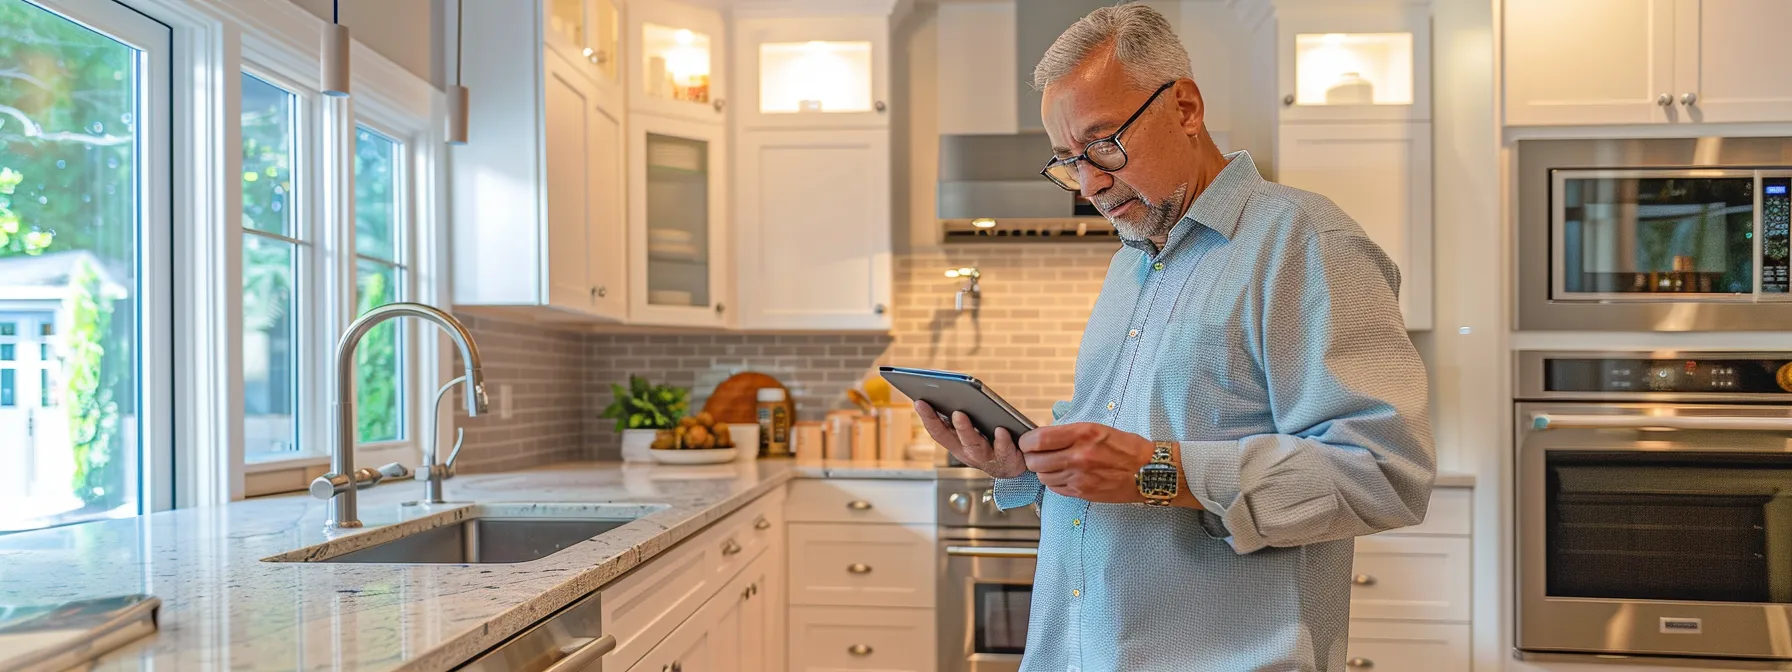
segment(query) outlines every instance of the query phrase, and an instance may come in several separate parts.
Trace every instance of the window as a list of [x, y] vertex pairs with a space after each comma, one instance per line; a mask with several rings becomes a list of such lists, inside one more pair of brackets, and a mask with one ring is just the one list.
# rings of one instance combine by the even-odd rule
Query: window
[[0, 344], [0, 361], [15, 361], [16, 357], [15, 349], [15, 345], [11, 344]]
[[[0, 370], [0, 470], [0, 533], [143, 512], [169, 491], [153, 479], [174, 450], [165, 438], [169, 377], [149, 373], [171, 369], [172, 349], [165, 337], [171, 321], [170, 173], [169, 28], [115, 3], [55, 3], [73, 14], [68, 17], [23, 0], [0, 0], [0, 101], [0, 263], [0, 312], [0, 335], [11, 343], [8, 360], [18, 358], [17, 350], [64, 353], [56, 368], [34, 367]], [[53, 400], [65, 408], [51, 413], [41, 408]]]
[[[404, 299], [408, 293], [403, 204], [406, 185], [403, 176], [403, 143], [363, 126], [357, 126], [354, 163], [356, 278], [356, 314], [362, 314], [378, 306]], [[405, 330], [402, 321], [386, 321], [367, 334], [357, 351], [357, 435], [361, 444], [405, 440], [404, 418], [406, 382]]]
[[292, 455], [299, 446], [300, 321], [305, 313], [299, 309], [300, 273], [309, 250], [294, 205], [298, 96], [255, 76], [243, 73], [241, 82], [242, 166], [242, 357], [244, 408], [244, 454], [249, 462]]

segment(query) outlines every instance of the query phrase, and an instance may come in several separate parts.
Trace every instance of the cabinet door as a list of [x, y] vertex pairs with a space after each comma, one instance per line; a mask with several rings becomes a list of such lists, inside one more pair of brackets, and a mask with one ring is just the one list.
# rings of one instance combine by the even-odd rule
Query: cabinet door
[[717, 327], [726, 325], [725, 280], [727, 274], [725, 216], [727, 199], [723, 127], [636, 113], [630, 117], [630, 192], [628, 201], [630, 262], [629, 266], [630, 318], [633, 323], [674, 326]]
[[1673, 107], [1660, 102], [1673, 91], [1674, 35], [1674, 0], [1506, 0], [1504, 7], [1504, 74], [1506, 123], [1510, 125], [1582, 125], [1647, 123], [1672, 121]]
[[738, 278], [741, 327], [748, 329], [889, 330], [891, 267], [890, 156], [887, 130], [840, 131], [753, 131], [740, 135], [736, 223], [740, 272]]
[[[600, 7], [600, 0], [542, 0], [543, 41], [547, 48], [564, 59], [588, 79], [598, 81], [606, 61], [613, 62], [619, 55], [614, 54], [600, 55], [600, 41], [604, 31], [603, 23], [605, 7]], [[614, 3], [604, 0], [602, 4], [611, 12], [615, 12]], [[614, 70], [613, 63], [609, 69]]]
[[1315, 11], [1293, 11], [1277, 16], [1277, 61], [1281, 120], [1428, 120], [1430, 96], [1429, 17], [1425, 7], [1403, 9], [1398, 6], [1384, 9], [1356, 9], [1345, 12]]
[[1471, 668], [1470, 625], [1369, 621], [1352, 619], [1347, 646], [1346, 672], [1466, 672]]
[[629, 4], [627, 26], [623, 39], [629, 55], [627, 75], [630, 105], [633, 110], [710, 124], [723, 124], [726, 120], [726, 29], [720, 14], [715, 11], [663, 0], [634, 0]]
[[1402, 276], [1399, 300], [1408, 330], [1431, 329], [1431, 203], [1430, 128], [1426, 122], [1394, 122], [1386, 123], [1340, 124], [1293, 123], [1280, 125], [1278, 140], [1277, 182], [1327, 196], [1356, 221], [1398, 266]]
[[734, 113], [740, 128], [888, 128], [889, 116], [889, 29], [886, 15], [808, 18], [742, 19], [736, 22], [733, 64], [736, 73], [737, 105]]
[[628, 309], [627, 280], [627, 213], [625, 195], [626, 137], [619, 97], [601, 97], [592, 111], [592, 143], [590, 151], [592, 182], [587, 192], [590, 211], [586, 253], [592, 312], [598, 316], [620, 321], [626, 318]]
[[1792, 41], [1785, 32], [1792, 26], [1792, 3], [1781, 0], [1676, 0], [1675, 34], [1675, 105], [1688, 121], [1728, 123], [1753, 122], [1783, 122], [1792, 118], [1792, 78], [1784, 70], [1785, 65], [1792, 62]]
[[588, 252], [592, 243], [588, 236], [593, 218], [591, 189], [598, 179], [593, 170], [602, 159], [592, 154], [592, 150], [600, 146], [597, 137], [597, 102], [591, 83], [555, 54], [549, 53], [544, 56], [544, 122], [542, 144], [544, 148], [543, 187], [546, 206], [546, 231], [544, 251], [548, 266], [545, 270], [548, 304], [570, 311], [587, 312], [594, 308]]
[[790, 671], [795, 672], [845, 672], [849, 671], [908, 672], [927, 672], [937, 669], [937, 626], [933, 609], [855, 607], [794, 607], [790, 608]]

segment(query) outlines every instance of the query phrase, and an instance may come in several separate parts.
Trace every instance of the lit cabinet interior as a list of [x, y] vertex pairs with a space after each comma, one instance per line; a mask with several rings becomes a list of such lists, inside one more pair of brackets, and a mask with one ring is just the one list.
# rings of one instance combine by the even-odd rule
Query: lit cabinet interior
[[1294, 104], [1304, 106], [1409, 105], [1414, 102], [1414, 63], [1413, 34], [1404, 32], [1391, 33], [1300, 33], [1295, 35], [1294, 56], [1295, 78]]
[[675, 28], [653, 23], [644, 23], [641, 37], [644, 66], [642, 85], [645, 95], [651, 98], [701, 104], [711, 102], [711, 39], [708, 34], [683, 28]]
[[851, 113], [872, 111], [873, 101], [873, 50], [870, 41], [809, 41], [766, 43], [759, 44], [759, 112], [763, 114], [822, 113]]

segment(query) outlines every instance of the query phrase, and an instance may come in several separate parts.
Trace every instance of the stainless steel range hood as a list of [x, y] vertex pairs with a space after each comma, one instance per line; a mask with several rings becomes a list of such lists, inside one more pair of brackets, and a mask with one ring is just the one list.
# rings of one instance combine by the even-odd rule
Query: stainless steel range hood
[[1084, 240], [1111, 243], [1117, 240], [1111, 224], [1075, 192], [1065, 191], [1038, 174], [1051, 149], [1039, 117], [1041, 95], [1030, 86], [1033, 65], [1063, 30], [1092, 10], [1110, 4], [1113, 0], [1016, 0], [1015, 12], [1016, 84], [1019, 88], [1014, 111], [1018, 133], [981, 135], [941, 135], [940, 140], [937, 210], [945, 242], [974, 242], [998, 240], [1051, 242]]

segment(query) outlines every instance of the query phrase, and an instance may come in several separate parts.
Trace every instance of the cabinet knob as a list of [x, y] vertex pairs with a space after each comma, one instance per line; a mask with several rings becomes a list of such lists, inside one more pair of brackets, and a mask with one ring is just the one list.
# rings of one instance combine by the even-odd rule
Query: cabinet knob
[[719, 113], [724, 111], [726, 105], [725, 100], [718, 98], [713, 101], [712, 105], [715, 111]]
[[874, 102], [874, 110], [878, 112], [882, 112], [886, 111], [887, 107], [886, 103], [880, 100]]
[[682, 672], [682, 666], [681, 662], [674, 662], [671, 666], [671, 672]]
[[759, 588], [756, 582], [749, 585], [750, 596], [756, 596], [759, 592]]
[[871, 510], [873, 507], [871, 503], [863, 500], [855, 500], [850, 502], [846, 505], [850, 510], [861, 511]]
[[871, 655], [873, 651], [872, 647], [861, 644], [855, 644], [847, 648], [848, 653], [857, 657], [863, 657]]
[[714, 308], [715, 312], [719, 315], [725, 311], [725, 305], [721, 303], [717, 303]]
[[881, 315], [886, 313], [887, 309], [885, 304], [880, 303], [875, 305], [873, 310], [875, 314]]
[[595, 296], [599, 298], [603, 298], [607, 296], [607, 287], [601, 286], [594, 289]]
[[1373, 575], [1360, 574], [1352, 576], [1352, 584], [1360, 586], [1372, 586], [1377, 583], [1377, 579]]
[[1683, 106], [1691, 106], [1696, 104], [1698, 100], [1698, 94], [1691, 92], [1686, 92], [1680, 97], [1680, 101]]
[[591, 57], [593, 63], [601, 65], [606, 64], [608, 60], [607, 51], [599, 50]]
[[771, 523], [762, 515], [755, 520], [754, 527], [757, 530], [765, 530], [771, 528]]
[[1667, 93], [1663, 93], [1658, 96], [1656, 101], [1659, 106], [1667, 107], [1671, 105], [1673, 101], [1672, 96]]
[[1291, 106], [1295, 103], [1296, 97], [1292, 94], [1286, 94], [1282, 99], [1283, 104], [1286, 106]]
[[743, 549], [741, 545], [733, 539], [729, 539], [725, 543], [721, 551], [724, 557], [732, 556], [740, 553]]
[[1359, 657], [1349, 659], [1346, 663], [1347, 667], [1359, 669], [1372, 669], [1375, 663], [1370, 659]]
[[849, 573], [862, 575], [870, 573], [873, 569], [869, 566], [862, 563], [853, 563], [847, 567]]

